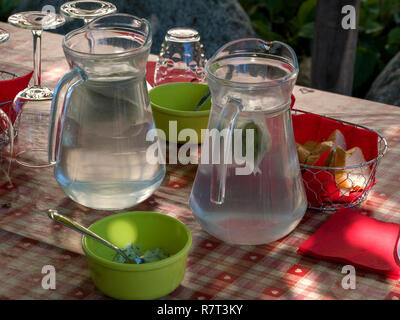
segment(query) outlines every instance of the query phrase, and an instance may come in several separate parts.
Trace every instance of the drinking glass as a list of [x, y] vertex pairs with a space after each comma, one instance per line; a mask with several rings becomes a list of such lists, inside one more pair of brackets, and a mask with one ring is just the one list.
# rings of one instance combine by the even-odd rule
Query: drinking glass
[[8, 40], [9, 38], [9, 33], [5, 30], [0, 28], [0, 43], [2, 43]]
[[9, 118], [5, 112], [1, 109], [0, 110], [0, 134], [6, 138], [0, 140], [0, 149], [1, 149], [7, 145], [9, 145], [9, 150], [10, 154], [12, 154], [14, 141], [14, 133], [13, 126], [10, 119]]
[[395, 259], [397, 264], [400, 266], [400, 233], [397, 241], [397, 256], [395, 253]]
[[[2, 148], [6, 145], [13, 141], [14, 133], [13, 134], [12, 139], [10, 139], [10, 132], [13, 131], [12, 126], [16, 116], [15, 115], [10, 108], [12, 105], [12, 100], [4, 101], [6, 100], [0, 100], [0, 148]], [[3, 81], [15, 79], [18, 77], [16, 74], [6, 71], [0, 70], [0, 81]], [[5, 126], [11, 124], [10, 129]], [[0, 89], [2, 86], [0, 83]]]
[[[12, 121], [11, 121], [9, 116], [2, 109], [11, 103], [11, 101], [0, 101], [0, 185], [4, 186], [5, 184], [12, 185], [9, 173], [10, 173], [11, 164], [13, 155], [14, 145], [14, 135], [15, 135]], [[0, 71], [0, 81], [5, 80], [9, 80], [13, 79], [18, 76], [14, 74], [6, 71]], [[8, 40], [9, 34], [4, 30], [0, 28], [0, 43], [4, 42]], [[3, 147], [5, 151], [7, 145], [9, 146], [8, 153], [3, 152]], [[2, 39], [2, 34], [4, 35], [5, 32], [6, 34]]]
[[206, 59], [203, 46], [200, 41], [200, 37], [198, 31], [190, 28], [173, 28], [168, 31], [162, 44], [155, 71], [154, 80], [155, 85], [172, 82], [206, 82], [204, 70]]
[[53, 91], [41, 85], [41, 41], [42, 31], [44, 30], [57, 28], [65, 23], [65, 19], [61, 15], [50, 12], [32, 11], [24, 12], [14, 14], [7, 19], [9, 23], [17, 27], [31, 30], [33, 35], [33, 62], [34, 72], [33, 76], [34, 80], [34, 85], [27, 88], [19, 94], [21, 97], [32, 100], [45, 100], [52, 99]]
[[60, 12], [66, 17], [82, 19], [85, 25], [86, 24], [98, 17], [116, 12], [118, 10], [114, 4], [105, 1], [87, 0], [79, 0], [77, 1], [73, 1], [64, 3], [60, 8]]
[[39, 168], [51, 166], [48, 160], [48, 136], [50, 116], [51, 100], [35, 100], [27, 99], [22, 90], [15, 98], [13, 103], [14, 113], [18, 115], [14, 124], [15, 135], [16, 135], [14, 151], [14, 156], [15, 162], [22, 166], [33, 168]]
[[[5, 140], [2, 139], [0, 143], [0, 185], [3, 186], [6, 184], [11, 185], [10, 172], [11, 165], [13, 152], [13, 141], [14, 137], [13, 126], [7, 114], [0, 109], [0, 136], [7, 136], [7, 139]], [[5, 147], [6, 147], [8, 144], [8, 154]]]

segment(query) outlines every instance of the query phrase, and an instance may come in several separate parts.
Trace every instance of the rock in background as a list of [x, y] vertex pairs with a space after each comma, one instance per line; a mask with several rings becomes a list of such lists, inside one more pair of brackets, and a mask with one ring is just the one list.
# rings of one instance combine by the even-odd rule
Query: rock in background
[[[151, 49], [151, 53], [158, 54], [160, 49], [161, 44], [168, 29], [175, 27], [191, 27], [199, 31], [201, 37], [201, 41], [205, 48], [207, 58], [210, 58], [215, 52], [219, 48], [226, 43], [235, 39], [246, 37], [252, 37], [256, 36], [249, 19], [237, 0], [135, 0], [107, 0], [116, 5], [119, 13], [129, 13], [146, 19], [150, 21], [153, 33], [153, 44]], [[56, 0], [21, 0], [18, 6], [13, 13], [17, 12], [34, 10], [41, 11], [45, 5], [53, 5], [58, 13], [61, 5], [68, 1]], [[83, 21], [78, 20], [67, 21], [65, 25], [53, 31], [62, 34], [64, 34], [83, 25]]]
[[392, 59], [376, 79], [373, 83], [369, 91], [366, 96], [366, 99], [372, 100], [383, 103], [393, 105], [400, 106], [400, 51]]

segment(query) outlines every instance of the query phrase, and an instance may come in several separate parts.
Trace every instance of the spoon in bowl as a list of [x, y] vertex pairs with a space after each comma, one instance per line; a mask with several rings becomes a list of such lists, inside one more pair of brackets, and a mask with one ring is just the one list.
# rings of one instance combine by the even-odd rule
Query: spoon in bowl
[[138, 258], [134, 260], [130, 259], [126, 253], [121, 249], [98, 235], [75, 221], [72, 220], [63, 215], [59, 214], [57, 210], [49, 209], [48, 211], [48, 215], [50, 219], [72, 229], [101, 243], [118, 252], [128, 263], [133, 264], [140, 264], [145, 262], [143, 258]]
[[201, 98], [199, 102], [195, 108], [194, 111], [198, 111], [204, 106], [206, 102], [209, 98], [211, 95], [211, 94], [210, 90], [208, 90], [205, 95]]

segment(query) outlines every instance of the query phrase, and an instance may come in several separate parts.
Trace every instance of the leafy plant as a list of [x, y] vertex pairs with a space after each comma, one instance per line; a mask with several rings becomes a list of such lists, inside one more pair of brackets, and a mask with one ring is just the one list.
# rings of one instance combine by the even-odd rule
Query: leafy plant
[[[358, 42], [353, 83], [353, 96], [364, 97], [373, 81], [389, 61], [400, 49], [400, 0], [361, 0], [359, 13], [358, 36]], [[255, 30], [261, 37], [267, 40], [279, 40], [287, 43], [294, 48], [300, 61], [304, 58], [311, 56], [311, 48], [314, 29], [315, 11], [317, 0], [239, 0], [242, 6], [248, 14]]]
[[19, 1], [20, 0], [0, 0], [0, 21], [7, 21], [8, 16], [9, 16], [14, 8], [18, 5]]
[[385, 66], [396, 53], [400, 51], [400, 2], [397, 0], [361, 0], [358, 29], [358, 43], [356, 57], [353, 87], [353, 94], [360, 97], [364, 97], [371, 85], [373, 81], [379, 74]]
[[248, 14], [255, 30], [261, 37], [267, 40], [278, 40], [287, 43], [295, 49], [299, 59], [305, 56], [311, 56], [311, 41], [314, 27], [315, 9], [317, 0], [308, 0], [304, 1], [298, 0], [240, 0], [240, 3]]

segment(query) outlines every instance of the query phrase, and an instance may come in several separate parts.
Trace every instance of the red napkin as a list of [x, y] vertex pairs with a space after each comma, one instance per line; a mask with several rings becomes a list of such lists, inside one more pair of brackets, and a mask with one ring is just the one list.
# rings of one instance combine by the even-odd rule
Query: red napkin
[[[300, 114], [298, 115], [293, 115], [292, 119], [295, 139], [297, 143], [303, 144], [310, 140], [320, 142], [327, 140], [330, 134], [337, 129], [341, 131], [346, 140], [347, 148], [360, 147], [367, 162], [378, 156], [378, 135], [374, 132], [340, 122], [340, 121], [326, 118], [316, 114]], [[330, 171], [314, 169], [303, 170], [302, 174], [308, 201], [311, 206], [318, 207], [325, 203], [349, 203], [357, 200], [363, 194], [362, 190], [356, 190], [347, 194], [342, 193], [336, 183], [334, 174]], [[326, 150], [313, 164], [313, 166], [324, 166], [324, 163], [330, 152]], [[375, 183], [375, 178], [370, 180], [364, 189], [369, 190]]]
[[[153, 87], [155, 86], [154, 81], [154, 76], [156, 64], [156, 62], [150, 61], [148, 61], [146, 67], [146, 79], [149, 84]], [[181, 77], [183, 76], [185, 72], [181, 70], [175, 70], [175, 72], [173, 72], [174, 76], [170, 73], [171, 78], [167, 80], [162, 81], [160, 84], [164, 84], [170, 82], [188, 82], [186, 81], [192, 78]], [[193, 81], [196, 79], [192, 79]]]
[[18, 115], [16, 111], [12, 109], [12, 102], [17, 94], [28, 86], [33, 73], [33, 71], [25, 75], [9, 80], [0, 81], [0, 103], [11, 101], [10, 103], [4, 104], [0, 106], [0, 107], [8, 116], [13, 124]]
[[319, 259], [337, 262], [344, 264], [349, 264], [368, 271], [382, 274], [388, 277], [396, 279], [400, 278], [400, 267], [397, 255], [397, 244], [400, 232], [400, 225], [393, 223], [383, 222], [364, 215], [353, 209], [340, 209], [308, 239], [298, 248], [298, 253], [302, 255], [307, 255]]
[[146, 79], [149, 84], [153, 87], [154, 87], [154, 76], [156, 64], [156, 62], [150, 61], [148, 61], [146, 67]]

